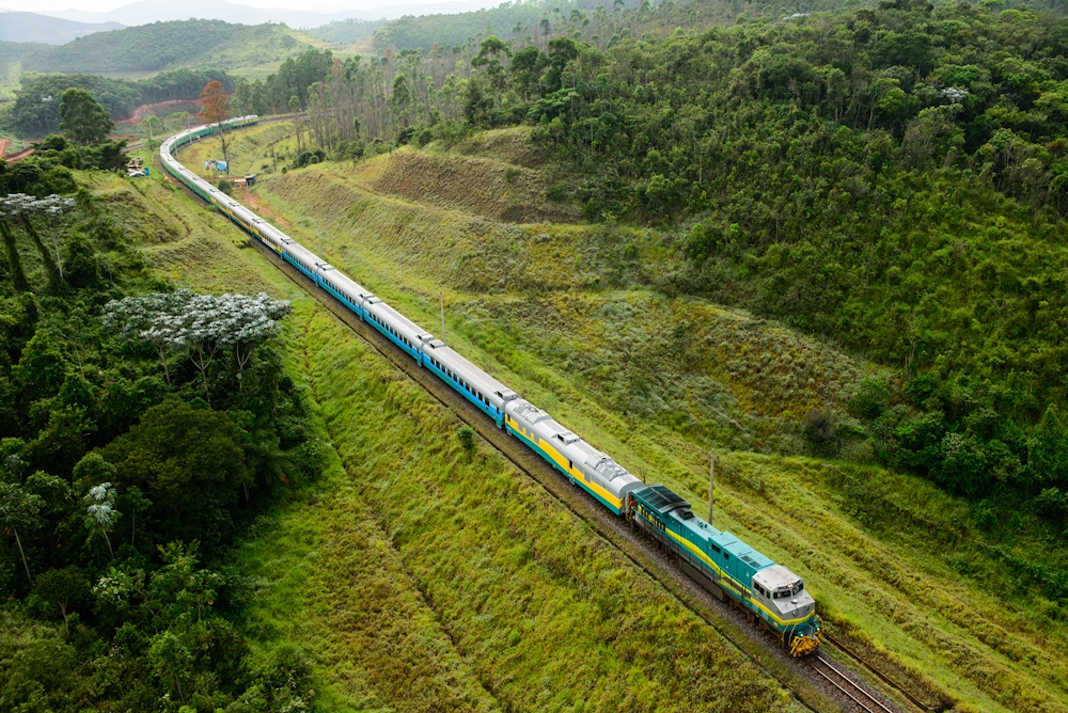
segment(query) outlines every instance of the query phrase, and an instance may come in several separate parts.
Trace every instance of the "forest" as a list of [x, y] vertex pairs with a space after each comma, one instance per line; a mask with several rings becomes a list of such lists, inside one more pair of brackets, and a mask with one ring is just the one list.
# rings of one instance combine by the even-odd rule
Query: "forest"
[[259, 55], [261, 62], [275, 61], [287, 54], [307, 47], [291, 35], [285, 26], [269, 24], [251, 26], [232, 24], [217, 20], [187, 20], [155, 23], [87, 35], [60, 46], [40, 49], [22, 57], [24, 69], [40, 72], [76, 72], [102, 74], [154, 72], [188, 65], [222, 70], [224, 59], [233, 59], [227, 54], [236, 50], [243, 54]]
[[136, 244], [145, 239], [144, 224], [121, 203], [94, 196], [76, 182], [69, 168], [110, 169], [125, 162], [119, 143], [77, 144], [53, 135], [30, 157], [10, 167], [0, 160], [0, 229], [6, 252], [0, 271], [0, 588], [21, 605], [3, 610], [5, 630], [19, 635], [0, 639], [0, 709], [27, 711], [94, 710], [157, 710], [162, 700], [203, 710], [253, 711], [302, 709], [312, 696], [305, 663], [297, 652], [255, 661], [239, 625], [251, 585], [227, 569], [226, 549], [257, 512], [318, 475], [319, 450], [306, 425], [306, 404], [282, 370], [273, 339], [290, 305], [263, 295], [209, 295], [178, 289], [152, 274]]
[[[571, 167], [557, 189], [580, 196], [588, 220], [647, 224], [669, 232], [687, 268], [652, 281], [667, 292], [700, 294], [771, 316], [899, 370], [900, 378], [871, 382], [854, 398], [854, 410], [884, 463], [923, 474], [949, 490], [982, 502], [1025, 502], [1059, 529], [1068, 515], [1068, 399], [1063, 384], [1068, 325], [1063, 238], [1068, 202], [1068, 20], [995, 2], [981, 4], [891, 0], [869, 9], [745, 23], [659, 39], [632, 30], [659, 26], [658, 14], [686, 11], [673, 5], [642, 6], [590, 36], [577, 16], [567, 35], [510, 42], [487, 36], [478, 46], [386, 53], [380, 60], [334, 59], [322, 52], [297, 59], [320, 76], [307, 90], [281, 89], [280, 74], [260, 83], [238, 82], [234, 106], [259, 113], [299, 106], [308, 108], [306, 163], [319, 156], [356, 157], [404, 142], [457, 141], [473, 129], [529, 123], [538, 142]], [[833, 453], [836, 425], [815, 411], [809, 431]]]
[[1, 118], [23, 135], [38, 136], [55, 132], [59, 127], [59, 96], [68, 88], [76, 87], [89, 91], [113, 119], [125, 118], [140, 104], [176, 99], [185, 99], [198, 96], [204, 85], [213, 80], [222, 81], [225, 90], [231, 91], [234, 85], [234, 78], [222, 71], [208, 70], [177, 69], [164, 72], [143, 80], [113, 79], [91, 74], [36, 74], [23, 76], [10, 113]]

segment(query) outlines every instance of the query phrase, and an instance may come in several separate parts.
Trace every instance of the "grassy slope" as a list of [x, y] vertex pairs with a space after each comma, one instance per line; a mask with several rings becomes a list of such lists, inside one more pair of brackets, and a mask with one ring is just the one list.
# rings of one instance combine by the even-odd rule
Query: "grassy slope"
[[200, 290], [264, 290], [296, 301], [284, 335], [290, 373], [306, 386], [321, 418], [323, 440], [334, 446], [329, 469], [311, 491], [260, 521], [237, 555], [242, 569], [260, 583], [250, 627], [264, 648], [295, 641], [313, 660], [329, 710], [725, 710], [740, 705], [756, 710], [801, 710], [795, 700], [636, 567], [618, 560], [605, 543], [481, 442], [470, 455], [459, 445], [457, 420], [291, 284], [256, 251], [239, 248], [240, 236], [226, 222], [155, 177], [130, 184], [118, 179], [96, 179], [94, 190], [115, 204], [118, 219], [143, 221], [146, 255], [169, 277]]
[[[1055, 562], [1063, 556], [1027, 539], [1025, 521], [995, 524], [991, 532], [978, 529], [967, 507], [918, 480], [871, 467], [752, 452], [800, 450], [797, 420], [811, 404], [840, 409], [843, 391], [872, 368], [776, 326], [699, 301], [669, 298], [626, 286], [667, 258], [659, 236], [651, 232], [568, 225], [513, 225], [494, 222], [497, 196], [480, 207], [468, 197], [449, 208], [455, 188], [430, 194], [384, 195], [382, 180], [398, 157], [383, 156], [357, 166], [328, 164], [265, 178], [255, 193], [294, 235], [426, 326], [436, 326], [438, 294], [446, 295], [449, 342], [631, 468], [673, 486], [697, 503], [705, 498], [708, 442], [736, 449], [720, 453], [716, 521], [801, 573], [837, 629], [855, 629], [936, 692], [962, 701], [965, 710], [1067, 710], [1068, 672], [1060, 653], [1068, 638], [1061, 609], [1038, 592], [1018, 589], [1010, 563], [1032, 558]], [[454, 182], [482, 166], [453, 156]]]

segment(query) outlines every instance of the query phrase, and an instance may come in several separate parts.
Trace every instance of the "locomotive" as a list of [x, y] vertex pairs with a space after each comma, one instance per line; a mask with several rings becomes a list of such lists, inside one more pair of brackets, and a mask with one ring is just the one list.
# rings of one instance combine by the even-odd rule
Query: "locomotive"
[[729, 597], [775, 633], [793, 657], [814, 653], [820, 642], [820, 620], [815, 611], [815, 603], [799, 576], [694, 514], [689, 503], [663, 485], [646, 485], [630, 472], [504, 384], [480, 369], [446, 344], [268, 222], [182, 165], [173, 155], [176, 150], [217, 130], [230, 130], [254, 124], [258, 118], [250, 114], [215, 125], [198, 126], [171, 137], [160, 145], [160, 159], [165, 170], [250, 235], [273, 251], [481, 411], [497, 425], [540, 456], [612, 514], [628, 521], [674, 553], [689, 572], [722, 597]]

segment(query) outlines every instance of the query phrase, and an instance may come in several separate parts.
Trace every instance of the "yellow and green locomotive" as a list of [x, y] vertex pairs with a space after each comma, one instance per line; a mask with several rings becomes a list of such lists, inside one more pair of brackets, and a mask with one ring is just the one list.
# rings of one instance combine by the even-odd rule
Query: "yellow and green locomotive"
[[782, 642], [793, 656], [808, 655], [819, 646], [820, 619], [815, 612], [815, 601], [805, 589], [802, 579], [784, 566], [776, 563], [727, 532], [719, 530], [693, 513], [688, 502], [662, 484], [629, 491], [627, 512], [631, 522], [677, 554], [687, 569], [699, 579], [707, 581], [748, 610], [769, 628], [778, 633]]

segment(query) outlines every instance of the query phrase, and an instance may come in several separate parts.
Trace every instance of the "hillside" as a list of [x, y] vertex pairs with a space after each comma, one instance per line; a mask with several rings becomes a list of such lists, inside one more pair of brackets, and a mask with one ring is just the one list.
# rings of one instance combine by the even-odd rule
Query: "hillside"
[[[1035, 666], [1036, 661], [1057, 661], [1054, 651], [1064, 643], [1064, 550], [1048, 548], [1045, 530], [1022, 511], [1003, 521], [914, 477], [870, 465], [874, 455], [847, 407], [856, 386], [882, 370], [779, 325], [698, 298], [666, 295], [641, 286], [673, 270], [662, 230], [564, 223], [509, 223], [495, 191], [479, 192], [488, 161], [520, 171], [535, 150], [515, 130], [479, 135], [452, 152], [396, 152], [359, 163], [325, 163], [279, 175], [270, 171], [265, 147], [291, 153], [294, 143], [276, 123], [243, 133], [233, 145], [236, 171], [261, 170], [259, 186], [246, 198], [311, 247], [424, 325], [437, 325], [438, 297], [444, 294], [449, 342], [631, 468], [702, 503], [707, 485], [707, 449], [714, 443], [721, 472], [715, 521], [801, 572], [833, 630], [844, 632], [912, 679], [927, 700], [949, 700], [958, 711], [1066, 710], [1068, 672], [1061, 666]], [[359, 421], [360, 389], [338, 385], [339, 393], [328, 400], [336, 440], [358, 462], [364, 437], [347, 436]], [[806, 423], [815, 408], [842, 420], [836, 445], [849, 460], [823, 460]], [[410, 184], [390, 179], [401, 167], [448, 165], [447, 178]], [[206, 141], [186, 153], [187, 165], [197, 166], [217, 148]], [[318, 383], [323, 390], [335, 389], [329, 370], [350, 362], [334, 353]], [[403, 548], [418, 560], [420, 547], [405, 535]], [[389, 449], [390, 437], [374, 437], [375, 451]], [[518, 204], [536, 200], [521, 190], [514, 196]], [[295, 512], [287, 522], [310, 523]], [[456, 596], [435, 588], [434, 598]]]
[[80, 22], [27, 12], [8, 12], [0, 11], [0, 42], [37, 43], [52, 45], [61, 45], [82, 36], [105, 31], [121, 29], [122, 25], [116, 22]]
[[[858, 387], [850, 411], [856, 422], [835, 420], [814, 407], [811, 425], [834, 454], [839, 431], [864, 433], [882, 463], [923, 475], [953, 494], [1040, 514], [1054, 533], [1068, 522], [1068, 397], [1062, 378], [1068, 338], [1064, 281], [1068, 253], [1057, 237], [1068, 232], [1068, 21], [1050, 13], [972, 4], [893, 0], [869, 9], [761, 18], [727, 27], [634, 39], [635, 28], [676, 27], [694, 6], [665, 4], [595, 18], [569, 14], [539, 36], [485, 37], [478, 43], [385, 55], [375, 63], [347, 57], [334, 72], [328, 56], [310, 57], [308, 82], [321, 82], [313, 101], [265, 83], [241, 84], [236, 95], [257, 113], [286, 111], [293, 95], [309, 109], [299, 167], [324, 156], [346, 159], [381, 153], [402, 144], [455, 146], [473, 129], [528, 126], [535, 149], [555, 167], [543, 176], [538, 200], [514, 218], [532, 220], [552, 202], [606, 227], [602, 252], [612, 255], [626, 245], [612, 233], [621, 224], [664, 230], [663, 261], [641, 274], [637, 284], [668, 294], [711, 299], [776, 319], [886, 366], [893, 374]], [[520, 166], [494, 172], [483, 162], [483, 173], [502, 200], [535, 186]], [[433, 161], [421, 160], [418, 171], [394, 170], [394, 189], [445, 176]]]
[[[211, 292], [263, 290], [294, 301], [282, 338], [284, 371], [280, 382], [309, 400], [326, 465], [320, 479], [258, 519], [242, 542], [225, 581], [243, 584], [253, 607], [239, 628], [253, 642], [250, 682], [287, 702], [313, 688], [309, 711], [377, 709], [489, 711], [551, 709], [692, 711], [730, 699], [758, 709], [805, 710], [760, 661], [753, 661], [633, 563], [619, 557], [602, 538], [478, 439], [470, 450], [461, 445], [457, 417], [399, 373], [269, 264], [261, 253], [243, 248], [229, 223], [156, 176], [135, 182], [99, 174], [80, 177], [102, 202], [116, 227], [144, 236], [137, 246], [152, 269], [181, 285]], [[42, 622], [32, 627], [16, 616], [0, 618], [3, 642], [14, 640], [0, 661], [0, 672], [16, 671], [21, 686], [42, 685], [50, 701], [62, 702], [72, 676], [91, 676], [93, 668], [73, 663], [57, 677], [49, 667], [28, 665], [50, 651], [67, 663], [77, 642], [63, 643], [60, 623]], [[229, 710], [257, 709], [256, 690], [251, 690]], [[107, 692], [97, 687], [77, 698], [103, 705]], [[199, 691], [210, 690], [211, 679], [178, 679]], [[188, 701], [190, 689], [171, 688], [173, 701]], [[293, 477], [295, 464], [284, 465], [284, 477]], [[267, 126], [261, 140], [277, 138]]]
[[182, 67], [224, 69], [235, 72], [241, 68], [273, 64], [310, 47], [285, 26], [268, 24], [253, 26], [238, 25], [209, 20], [188, 20], [183, 21], [159, 22], [81, 37], [64, 45], [35, 53], [23, 59], [24, 69], [42, 72], [72, 72], [111, 75], [136, 73], [143, 74]]
[[73, 87], [85, 89], [102, 105], [112, 119], [117, 120], [128, 116], [137, 106], [147, 103], [179, 99], [196, 98], [209, 81], [220, 80], [225, 90], [231, 90], [234, 85], [233, 78], [223, 71], [214, 70], [177, 69], [159, 73], [153, 77], [140, 80], [116, 79], [84, 74], [36, 74], [22, 77], [18, 89], [14, 91], [15, 99], [10, 109], [10, 117], [13, 127], [24, 135], [40, 137], [59, 129], [59, 98], [66, 89]]

